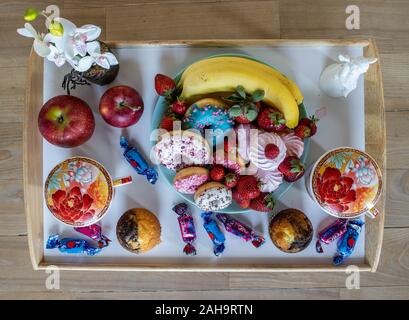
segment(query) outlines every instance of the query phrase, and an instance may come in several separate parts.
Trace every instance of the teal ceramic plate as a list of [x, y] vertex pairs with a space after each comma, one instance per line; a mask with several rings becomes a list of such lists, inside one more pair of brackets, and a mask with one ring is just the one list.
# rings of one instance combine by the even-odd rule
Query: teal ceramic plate
[[[168, 105], [163, 97], [159, 97], [154, 110], [152, 120], [152, 130], [159, 128], [162, 117], [168, 106]], [[161, 178], [166, 180], [174, 191], [177, 192], [173, 187], [173, 180], [176, 173], [158, 164], [158, 170]], [[220, 212], [230, 214], [236, 214], [250, 212], [253, 210], [249, 209], [242, 209], [234, 200], [233, 203], [226, 209], [220, 211]], [[273, 193], [276, 200], [283, 196], [287, 192], [291, 186], [291, 184], [284, 181], [277, 190]], [[214, 57], [227, 56], [233, 56], [244, 57], [264, 64], [274, 69], [274, 68], [266, 63], [245, 55], [239, 54], [221, 54], [204, 57], [203, 59]], [[305, 163], [308, 154], [310, 141], [306, 138], [304, 145], [304, 152], [300, 159]], [[193, 195], [188, 195], [179, 193], [184, 199], [194, 205], [195, 205]], [[302, 104], [299, 105], [300, 111], [300, 117], [307, 117], [307, 112], [305, 106]], [[188, 67], [186, 66], [173, 78], [176, 82], [178, 82], [182, 73]], [[154, 146], [155, 142], [154, 140], [151, 145]]]

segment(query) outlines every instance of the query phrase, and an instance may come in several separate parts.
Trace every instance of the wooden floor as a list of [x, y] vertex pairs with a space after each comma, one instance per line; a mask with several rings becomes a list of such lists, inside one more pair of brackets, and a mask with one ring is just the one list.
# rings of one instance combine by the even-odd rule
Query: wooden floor
[[[135, 0], [57, 0], [51, 1], [62, 9], [62, 16], [72, 19], [78, 24], [93, 23], [103, 27], [105, 39], [114, 40], [139, 39], [255, 38], [340, 38], [375, 37], [380, 50], [385, 92], [387, 137], [387, 188], [386, 227], [381, 262], [376, 274], [365, 273], [361, 277], [360, 290], [346, 290], [345, 285], [345, 274], [326, 274], [204, 273], [193, 274], [173, 273], [111, 273], [61, 272], [61, 291], [48, 291], [45, 287], [46, 273], [33, 271], [29, 260], [23, 202], [22, 175], [22, 133], [26, 67], [31, 41], [16, 34], [16, 28], [23, 25], [22, 15], [27, 5], [42, 9], [49, 3], [45, 1], [12, 1], [0, 0], [0, 261], [0, 298], [52, 299], [113, 298], [181, 299], [185, 298], [204, 299], [208, 298], [243, 299], [318, 299], [409, 298], [409, 53], [409, 1], [405, 0], [282, 0], [278, 1], [178, 0]], [[352, 31], [345, 30], [345, 7], [352, 3], [358, 5], [361, 13], [361, 29]]]

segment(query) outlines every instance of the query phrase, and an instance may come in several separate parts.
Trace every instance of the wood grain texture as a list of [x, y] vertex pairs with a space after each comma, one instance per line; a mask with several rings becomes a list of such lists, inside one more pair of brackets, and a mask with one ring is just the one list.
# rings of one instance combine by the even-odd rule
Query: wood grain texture
[[[385, 229], [381, 260], [376, 273], [361, 273], [360, 287], [383, 286], [409, 286], [409, 228], [394, 228], [392, 229]], [[230, 273], [230, 287], [236, 289], [250, 289], [261, 288], [265, 289], [278, 288], [294, 288], [321, 287], [325, 288], [338, 287], [345, 288], [346, 273], [282, 273], [278, 274], [244, 273]]]
[[[208, 297], [206, 290], [221, 291], [227, 298], [231, 294], [236, 300], [248, 293], [258, 299], [266, 298], [265, 292], [278, 292], [290, 298], [299, 297], [309, 293], [314, 296], [332, 295], [333, 288], [327, 289], [322, 287], [340, 287], [340, 297], [357, 299], [392, 298], [408, 299], [408, 245], [403, 234], [407, 231], [399, 226], [408, 227], [408, 165], [409, 151], [407, 129], [409, 118], [407, 113], [393, 112], [397, 110], [409, 111], [409, 101], [407, 97], [409, 79], [407, 71], [409, 44], [409, 21], [407, 17], [409, 2], [405, 0], [393, 1], [374, 0], [370, 1], [353, 1], [361, 8], [361, 30], [349, 31], [345, 29], [345, 7], [351, 3], [345, 0], [280, 0], [279, 17], [280, 25], [276, 28], [276, 22], [264, 21], [259, 32], [252, 30], [250, 36], [260, 38], [267, 32], [273, 32], [267, 37], [275, 36], [285, 38], [321, 38], [373, 36], [377, 41], [380, 50], [385, 92], [385, 101], [388, 112], [387, 116], [388, 166], [386, 227], [395, 227], [394, 231], [386, 228], [380, 267], [376, 274], [366, 274], [361, 283], [361, 290], [345, 290], [343, 274], [303, 274], [264, 274], [250, 275], [246, 273], [230, 275], [229, 285], [219, 286], [214, 289], [204, 286], [200, 281], [207, 282], [216, 276], [216, 281], [226, 282], [227, 274], [212, 274], [208, 277], [204, 276], [198, 281], [187, 277], [194, 282], [190, 289], [181, 288], [177, 276], [173, 284], [158, 273], [147, 277], [147, 281], [140, 288], [135, 284], [130, 294], [137, 298], [143, 295], [140, 290], [148, 291], [147, 296], [168, 295], [182, 299], [186, 294], [185, 290], [192, 290], [194, 296]], [[73, 10], [80, 15], [80, 24], [93, 20], [101, 24], [105, 22], [103, 16], [97, 17], [93, 11], [82, 7], [97, 6], [100, 15], [104, 6], [107, 11], [118, 5], [117, 14], [128, 11], [128, 3], [142, 8], [143, 16], [150, 21], [136, 23], [141, 29], [133, 32], [141, 39], [182, 39], [187, 34], [199, 38], [208, 38], [210, 33], [227, 34], [236, 39], [246, 34], [246, 25], [239, 26], [234, 17], [235, 34], [229, 30], [229, 25], [222, 24], [212, 27], [191, 23], [183, 25], [184, 30], [170, 28], [168, 23], [159, 23], [166, 18], [170, 22], [179, 22], [181, 15], [177, 13], [170, 14], [165, 10], [160, 11], [160, 15], [155, 16], [156, 4], [165, 2], [164, 7], [171, 5], [165, 0], [156, 0], [150, 11], [148, 0], [120, 0], [116, 1], [98, 0], [81, 1], [77, 0], [54, 1], [66, 11]], [[20, 234], [25, 224], [23, 212], [18, 209], [22, 190], [21, 123], [0, 123], [0, 234], [5, 235]], [[49, 298], [50, 294], [44, 290], [45, 273], [31, 271], [26, 237], [0, 237], [0, 264], [3, 272], [0, 278], [0, 299], [18, 297], [33, 299], [37, 297]], [[23, 25], [22, 13], [27, 6], [42, 8], [50, 1], [18, 1], [0, 0], [0, 81], [9, 76], [3, 68], [26, 67], [31, 40], [16, 36], [15, 29]], [[112, 273], [100, 273], [105, 276], [97, 279], [105, 284], [103, 290], [94, 295], [99, 298], [113, 298], [128, 295], [115, 291], [110, 291], [110, 284], [117, 289], [116, 280], [126, 288], [139, 274], [123, 272], [116, 275]], [[86, 272], [71, 272], [66, 279], [75, 279], [74, 284], [59, 294], [61, 298], [82, 298], [88, 294], [96, 279], [88, 278]], [[184, 14], [188, 16], [197, 14], [198, 2], [214, 3], [222, 0], [195, 0]], [[23, 76], [16, 76], [15, 89], [24, 88], [24, 68], [14, 69]], [[290, 289], [299, 287], [319, 287], [319, 293], [310, 290]], [[17, 251], [5, 251], [5, 246], [16, 246]], [[0, 94], [0, 110], [6, 107]], [[184, 5], [188, 0], [170, 0]], [[114, 34], [112, 40], [120, 39], [121, 34]], [[22, 105], [17, 110], [21, 117]], [[280, 291], [282, 286], [291, 290]], [[3, 81], [0, 90], [7, 84]], [[111, 27], [108, 22], [106, 31]]]
[[[384, 82], [386, 110], [409, 110], [408, 100], [400, 92], [409, 91], [409, 81], [402, 81], [405, 76], [405, 68], [398, 68], [409, 61], [409, 21], [406, 16], [409, 11], [409, 2], [405, 0], [373, 0], [369, 1], [361, 0], [356, 1], [342, 0], [333, 1], [323, 0], [288, 0], [280, 2], [280, 29], [282, 38], [339, 38], [374, 37], [379, 47], [383, 70], [385, 74]], [[345, 12], [346, 7], [351, 4], [356, 5], [360, 8], [360, 30], [348, 30], [345, 26], [345, 21], [348, 16]]]
[[[343, 273], [161, 273], [139, 272], [95, 272], [61, 271], [61, 291], [66, 292], [102, 292], [113, 293], [143, 291], [201, 291], [275, 289], [318, 288], [344, 288], [347, 274]], [[45, 291], [44, 284], [47, 274], [43, 271], [33, 271], [30, 264], [26, 236], [9, 236], [0, 238], [0, 264], [3, 271], [0, 275], [0, 292], [31, 292], [35, 291], [40, 293]], [[386, 229], [381, 263], [377, 273], [361, 273], [361, 287], [399, 286], [409, 286], [409, 229], [405, 228]], [[402, 250], [395, 250], [395, 248], [402, 248]]]
[[408, 154], [409, 146], [409, 132], [408, 128], [409, 118], [409, 111], [403, 111], [399, 112], [386, 112], [386, 123], [387, 140], [388, 142], [387, 147], [388, 169], [409, 169], [409, 158]]
[[86, 299], [93, 300], [110, 299], [114, 300], [118, 299], [125, 300], [143, 299], [154, 300], [160, 300], [164, 299], [169, 300], [205, 300], [209, 299], [220, 300], [263, 300], [268, 299], [279, 300], [294, 299], [311, 300], [315, 299], [326, 300], [340, 299], [340, 289], [336, 288], [320, 288], [318, 289], [282, 289], [260, 290], [236, 290], [182, 291], [150, 291], [128, 292], [63, 292], [59, 291], [53, 292], [14, 292], [0, 293], [0, 299], [31, 299], [36, 300], [40, 299], [53, 300], [60, 299], [79, 300]]
[[373, 300], [409, 300], [409, 286], [395, 286], [393, 287], [375, 287], [361, 288], [357, 290], [340, 289], [340, 299], [347, 300], [368, 300], [366, 299]]
[[389, 169], [387, 175], [388, 176], [386, 190], [387, 190], [386, 213], [387, 211], [386, 220], [386, 227], [409, 227], [409, 216], [408, 212], [409, 196], [409, 169], [395, 169]]
[[178, 39], [228, 39], [251, 38], [279, 38], [280, 34], [279, 29], [278, 1], [241, 1], [234, 4], [227, 2], [200, 3], [202, 2], [146, 4], [138, 6], [121, 7], [110, 8], [106, 13], [107, 21], [106, 35], [109, 40], [147, 40]]

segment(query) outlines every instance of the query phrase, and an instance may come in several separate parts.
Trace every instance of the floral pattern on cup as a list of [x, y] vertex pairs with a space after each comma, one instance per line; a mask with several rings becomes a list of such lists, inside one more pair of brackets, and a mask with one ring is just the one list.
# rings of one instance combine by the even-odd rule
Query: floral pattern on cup
[[59, 220], [71, 226], [86, 226], [94, 223], [100, 219], [109, 207], [113, 194], [112, 180], [104, 168], [94, 160], [87, 158], [74, 157], [66, 160], [57, 165], [50, 173], [46, 181], [45, 188], [45, 197], [47, 206], [53, 215]]
[[314, 195], [319, 204], [327, 211], [338, 217], [345, 218], [354, 217], [367, 211], [373, 207], [380, 195], [382, 182], [380, 170], [372, 158], [363, 152], [349, 148], [341, 148], [332, 151], [325, 155], [317, 164], [312, 174], [312, 187]]

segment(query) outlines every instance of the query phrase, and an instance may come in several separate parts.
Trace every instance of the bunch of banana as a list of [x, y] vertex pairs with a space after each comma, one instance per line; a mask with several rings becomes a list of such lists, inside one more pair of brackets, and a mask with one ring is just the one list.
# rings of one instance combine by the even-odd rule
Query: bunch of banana
[[178, 84], [181, 91], [180, 99], [185, 100], [189, 100], [193, 97], [218, 92], [233, 92], [238, 85], [243, 86], [247, 92], [253, 92], [259, 89], [264, 90], [265, 94], [263, 101], [266, 103], [275, 107], [282, 112], [286, 120], [287, 127], [292, 128], [297, 126], [299, 118], [299, 112], [298, 105], [304, 100], [301, 92], [294, 82], [283, 75], [271, 67], [256, 61], [242, 57], [232, 56], [220, 56], [201, 60], [191, 65], [184, 71]]

